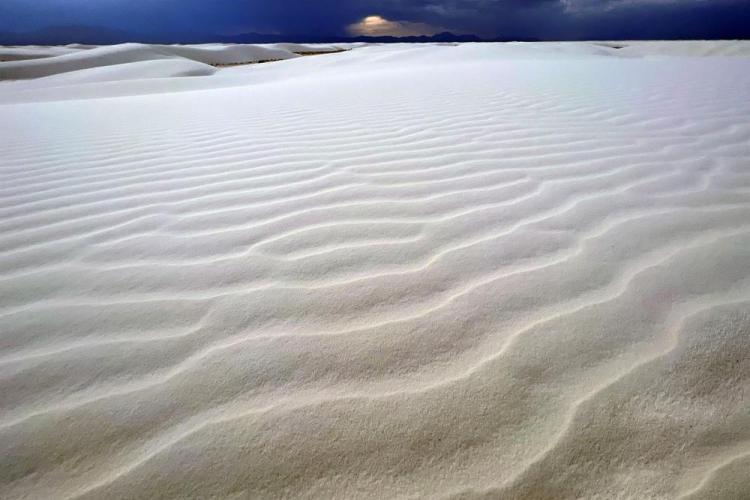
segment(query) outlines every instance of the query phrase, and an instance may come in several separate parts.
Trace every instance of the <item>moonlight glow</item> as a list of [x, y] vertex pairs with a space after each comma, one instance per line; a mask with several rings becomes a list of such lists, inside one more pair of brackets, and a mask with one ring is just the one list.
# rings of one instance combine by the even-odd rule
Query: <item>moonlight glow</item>
[[443, 28], [424, 23], [420, 23], [405, 21], [393, 21], [386, 19], [379, 15], [370, 15], [365, 17], [360, 21], [347, 27], [347, 30], [350, 34], [358, 36], [408, 36], [433, 35], [442, 31], [447, 31]]

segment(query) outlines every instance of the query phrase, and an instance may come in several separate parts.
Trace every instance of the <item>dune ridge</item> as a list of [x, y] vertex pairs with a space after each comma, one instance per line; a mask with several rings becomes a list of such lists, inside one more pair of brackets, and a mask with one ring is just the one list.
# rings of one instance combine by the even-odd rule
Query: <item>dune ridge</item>
[[[569, 44], [501, 44], [360, 46], [321, 57], [300, 57], [266, 65], [218, 69], [199, 57], [234, 57], [243, 47], [124, 47], [27, 50], [29, 59], [4, 68], [46, 68], [98, 54], [127, 54], [121, 62], [0, 84], [1, 135], [0, 196], [0, 493], [3, 498], [662, 498], [736, 498], [748, 487], [744, 472], [750, 440], [750, 135], [750, 63], [744, 42], [630, 43], [621, 48], [594, 42]], [[184, 78], [173, 62], [208, 66], [206, 74]], [[266, 49], [300, 52], [304, 47], [283, 44]], [[129, 60], [141, 51], [154, 59]]]

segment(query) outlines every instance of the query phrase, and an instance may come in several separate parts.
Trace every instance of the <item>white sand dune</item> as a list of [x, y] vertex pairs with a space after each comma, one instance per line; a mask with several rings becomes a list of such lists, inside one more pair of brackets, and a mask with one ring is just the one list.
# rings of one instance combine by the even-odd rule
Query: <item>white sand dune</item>
[[216, 44], [212, 45], [185, 46], [173, 45], [158, 45], [152, 46], [162, 51], [192, 60], [214, 65], [251, 63], [269, 61], [279, 61], [299, 57], [292, 51], [282, 47], [253, 45], [233, 45]]
[[47, 58], [62, 55], [78, 52], [81, 47], [75, 46], [16, 46], [8, 47], [0, 46], [0, 62], [6, 62], [27, 60]]
[[89, 83], [96, 84], [107, 82], [117, 82], [131, 80], [143, 81], [157, 78], [161, 79], [197, 76], [208, 76], [213, 74], [217, 71], [213, 66], [192, 60], [180, 58], [169, 58], [165, 59], [146, 60], [115, 64], [72, 71], [68, 71], [29, 81], [24, 87], [25, 91], [40, 87], [55, 87], [77, 85]]
[[[592, 43], [561, 44], [384, 45], [250, 66], [216, 69], [205, 54], [236, 54], [218, 47], [123, 46], [81, 49], [80, 53], [0, 64], [4, 78], [41, 78], [0, 83], [0, 498], [554, 498], [745, 498], [750, 488], [750, 59], [746, 42]], [[263, 48], [299, 52], [292, 46]]]
[[283, 43], [282, 43], [267, 45], [269, 47], [284, 50], [298, 54], [317, 54], [341, 52], [343, 48], [352, 46], [354, 44], [340, 44], [342, 45], [324, 44], [320, 43], [316, 44]]
[[[179, 58], [184, 64], [196, 62], [211, 65], [222, 65], [274, 61], [289, 59], [299, 56], [290, 50], [278, 47], [250, 45], [207, 45], [201, 46], [155, 45], [130, 43], [112, 46], [105, 46], [87, 49], [64, 48], [64, 52], [53, 57], [43, 57], [44, 52], [37, 50], [38, 57], [30, 59], [27, 53], [25, 59], [0, 63], [0, 80], [18, 80], [36, 78], [89, 69], [93, 69], [130, 63], [156, 60], [167, 61]], [[6, 49], [5, 57], [9, 58], [18, 51]], [[137, 69], [126, 73], [137, 75], [142, 74]], [[150, 78], [149, 70], [141, 78]], [[178, 73], [173, 76], [185, 76]]]
[[86, 50], [80, 50], [53, 57], [10, 62], [0, 64], [0, 80], [18, 80], [43, 77], [87, 69], [100, 69], [104, 67], [144, 61], [176, 58], [171, 54], [161, 52], [154, 46], [133, 43], [113, 46], [104, 46]]

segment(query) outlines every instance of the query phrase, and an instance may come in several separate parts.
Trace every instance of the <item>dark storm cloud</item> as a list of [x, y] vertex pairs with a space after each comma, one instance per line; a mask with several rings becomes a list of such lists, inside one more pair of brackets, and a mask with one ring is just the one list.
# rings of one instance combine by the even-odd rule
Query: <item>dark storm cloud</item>
[[387, 0], [379, 3], [389, 6], [389, 19], [401, 14], [408, 20], [442, 25], [457, 31], [472, 32], [491, 37], [512, 37], [550, 39], [621, 38], [746, 38], [750, 36], [750, 0], [427, 0], [411, 1]]
[[750, 0], [123, 0], [0, 0], [0, 31], [22, 31], [63, 24], [102, 26], [143, 33], [214, 33], [223, 34], [249, 32], [330, 36], [345, 35], [349, 26], [369, 16], [377, 15], [389, 21], [410, 26], [438, 27], [461, 33], [474, 33], [486, 37], [514, 37], [548, 39], [603, 38], [663, 38], [748, 37], [750, 33]]

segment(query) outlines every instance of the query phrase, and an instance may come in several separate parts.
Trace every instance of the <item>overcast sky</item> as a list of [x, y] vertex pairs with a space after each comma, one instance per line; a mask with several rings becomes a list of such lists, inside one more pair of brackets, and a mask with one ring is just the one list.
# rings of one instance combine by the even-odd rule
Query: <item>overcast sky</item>
[[750, 0], [370, 0], [0, 0], [0, 31], [29, 31], [53, 25], [78, 25], [99, 26], [140, 33], [205, 33], [232, 34], [251, 32], [298, 35], [340, 36], [350, 34], [398, 35], [431, 34], [442, 31], [491, 37], [518, 37], [548, 39], [631, 38], [722, 38], [750, 37]]

